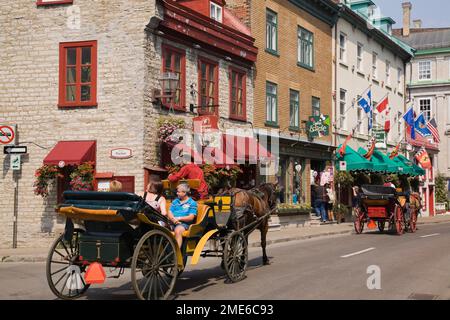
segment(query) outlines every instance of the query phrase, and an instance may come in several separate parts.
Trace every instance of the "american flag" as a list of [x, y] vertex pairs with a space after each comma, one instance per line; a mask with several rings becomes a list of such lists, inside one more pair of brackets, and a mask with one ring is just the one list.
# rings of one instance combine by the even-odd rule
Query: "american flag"
[[428, 129], [430, 130], [436, 143], [440, 143], [440, 136], [437, 128], [437, 124], [434, 118], [432, 118], [427, 124]]

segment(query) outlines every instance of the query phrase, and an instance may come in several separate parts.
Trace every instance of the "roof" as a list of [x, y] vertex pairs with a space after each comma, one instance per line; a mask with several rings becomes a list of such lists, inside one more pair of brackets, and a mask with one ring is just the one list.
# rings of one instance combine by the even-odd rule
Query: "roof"
[[402, 36], [402, 29], [396, 29], [393, 31], [396, 37], [397, 37], [411, 46], [419, 50], [433, 49], [440, 48], [446, 48], [450, 47], [450, 28], [428, 28], [420, 29], [414, 28], [410, 30], [411, 34], [407, 37]]

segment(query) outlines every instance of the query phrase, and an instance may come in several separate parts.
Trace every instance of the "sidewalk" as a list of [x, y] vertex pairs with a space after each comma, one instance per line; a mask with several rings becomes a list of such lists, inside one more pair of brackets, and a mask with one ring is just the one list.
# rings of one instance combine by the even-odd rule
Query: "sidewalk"
[[[291, 241], [308, 239], [335, 235], [350, 234], [354, 233], [353, 223], [347, 223], [337, 224], [327, 224], [323, 225], [298, 228], [286, 228], [279, 231], [272, 231], [267, 234], [267, 245]], [[46, 248], [29, 248], [7, 249], [0, 249], [0, 263], [5, 262], [45, 262], [46, 260], [49, 248], [45, 247]], [[418, 225], [434, 224], [439, 223], [450, 223], [450, 214], [433, 217], [419, 218]], [[249, 236], [249, 247], [260, 247], [260, 232], [256, 230]]]

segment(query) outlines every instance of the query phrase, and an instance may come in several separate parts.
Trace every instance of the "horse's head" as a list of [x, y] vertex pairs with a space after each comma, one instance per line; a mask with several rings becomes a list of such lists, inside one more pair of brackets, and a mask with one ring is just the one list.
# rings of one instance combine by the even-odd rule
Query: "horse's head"
[[275, 208], [277, 203], [276, 184], [270, 183], [264, 183], [258, 187], [259, 190], [265, 194], [265, 198], [267, 202], [270, 209], [271, 210]]

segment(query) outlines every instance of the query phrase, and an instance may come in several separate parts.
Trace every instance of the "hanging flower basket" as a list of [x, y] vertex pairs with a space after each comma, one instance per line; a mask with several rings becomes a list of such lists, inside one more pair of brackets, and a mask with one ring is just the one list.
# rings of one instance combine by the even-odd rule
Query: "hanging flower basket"
[[93, 190], [94, 170], [94, 164], [91, 162], [87, 162], [78, 166], [70, 175], [71, 180], [70, 183], [71, 189], [75, 191], [89, 191]]
[[34, 193], [41, 196], [45, 199], [49, 194], [48, 186], [58, 177], [63, 177], [58, 167], [54, 165], [43, 165], [35, 171], [35, 175], [36, 179], [33, 185], [34, 189]]

